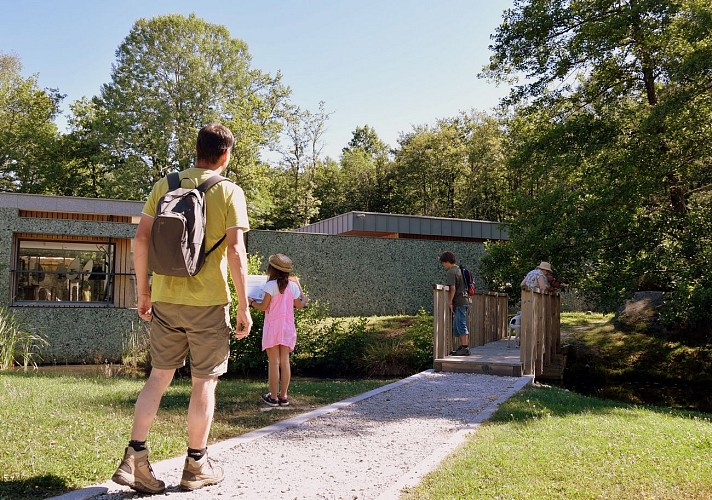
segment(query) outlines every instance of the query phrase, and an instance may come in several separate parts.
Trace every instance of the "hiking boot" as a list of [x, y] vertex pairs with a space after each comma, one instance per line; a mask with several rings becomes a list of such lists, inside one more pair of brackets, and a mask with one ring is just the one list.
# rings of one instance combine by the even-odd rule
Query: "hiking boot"
[[268, 405], [274, 407], [279, 406], [279, 400], [272, 397], [271, 393], [267, 393], [267, 394], [262, 395], [262, 400]]
[[165, 491], [165, 482], [156, 479], [151, 466], [148, 460], [148, 450], [137, 452], [131, 447], [127, 447], [121, 464], [112, 477], [112, 481], [118, 484], [130, 487], [136, 491], [143, 493], [157, 494]]
[[186, 459], [180, 484], [180, 488], [184, 490], [195, 490], [203, 487], [220, 483], [224, 478], [223, 469], [212, 462], [206, 454], [198, 461], [191, 457], [186, 457]]

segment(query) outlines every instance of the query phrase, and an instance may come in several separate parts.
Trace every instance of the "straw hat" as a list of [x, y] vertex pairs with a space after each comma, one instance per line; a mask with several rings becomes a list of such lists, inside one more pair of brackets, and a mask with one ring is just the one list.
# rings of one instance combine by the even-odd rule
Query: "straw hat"
[[276, 269], [284, 272], [291, 273], [293, 268], [292, 262], [290, 258], [280, 253], [276, 254], [270, 255], [268, 261], [271, 266]]
[[543, 261], [536, 267], [539, 269], [551, 272], [553, 272], [551, 267], [550, 263]]

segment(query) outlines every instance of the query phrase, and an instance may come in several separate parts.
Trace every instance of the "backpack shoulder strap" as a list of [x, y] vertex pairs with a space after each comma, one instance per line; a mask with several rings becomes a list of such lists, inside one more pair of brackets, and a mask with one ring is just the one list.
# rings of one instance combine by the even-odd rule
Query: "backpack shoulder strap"
[[[229, 179], [219, 175], [212, 175], [197, 187], [200, 192], [204, 193], [213, 186], [218, 183], [224, 181], [229, 181]], [[224, 234], [205, 254], [206, 257], [218, 247], [225, 239], [226, 235]]]
[[179, 173], [175, 172], [167, 174], [168, 186], [168, 191], [172, 191], [180, 187], [181, 182], [180, 178]]
[[222, 176], [218, 175], [212, 175], [197, 187], [198, 190], [204, 193], [213, 186], [218, 183], [223, 181], [227, 181], [228, 179]]

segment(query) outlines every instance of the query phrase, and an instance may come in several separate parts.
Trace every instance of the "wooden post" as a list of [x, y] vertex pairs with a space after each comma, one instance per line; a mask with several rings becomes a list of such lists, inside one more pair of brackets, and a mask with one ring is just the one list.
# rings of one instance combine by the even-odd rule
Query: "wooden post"
[[534, 348], [535, 344], [534, 331], [534, 319], [533, 300], [534, 296], [533, 292], [526, 291], [522, 291], [521, 298], [521, 318], [520, 341], [520, 356], [523, 366], [523, 371], [525, 375], [534, 375]]
[[560, 351], [560, 296], [556, 293], [550, 294], [538, 290], [532, 291], [522, 291], [521, 299], [522, 309], [521, 322], [520, 355], [524, 369], [524, 374], [537, 376], [543, 374], [544, 368], [554, 363], [556, 356]]
[[508, 294], [498, 294], [498, 308], [497, 306], [498, 314], [498, 339], [506, 338], [509, 334], [508, 319]]
[[449, 312], [447, 297], [447, 293], [448, 287], [441, 285], [433, 285], [433, 294], [434, 306], [433, 310], [434, 332], [434, 350], [433, 354], [435, 359], [443, 358], [447, 352], [447, 328]]

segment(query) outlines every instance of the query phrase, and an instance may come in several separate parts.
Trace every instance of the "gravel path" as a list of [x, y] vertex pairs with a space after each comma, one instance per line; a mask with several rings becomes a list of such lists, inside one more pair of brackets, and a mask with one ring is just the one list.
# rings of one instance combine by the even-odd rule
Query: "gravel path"
[[[431, 470], [502, 403], [531, 381], [530, 376], [521, 378], [472, 374], [434, 372], [429, 370], [395, 383], [209, 447], [209, 455], [225, 469], [225, 479], [221, 484], [186, 493], [178, 489], [184, 457], [178, 457], [153, 464], [155, 474], [169, 485], [165, 495], [181, 499], [220, 499], [237, 498], [267, 500], [274, 499], [397, 499], [402, 488], [416, 484], [423, 474]], [[94, 498], [101, 500], [116, 500], [135, 496], [130, 491], [110, 481], [58, 497], [64, 500]]]

